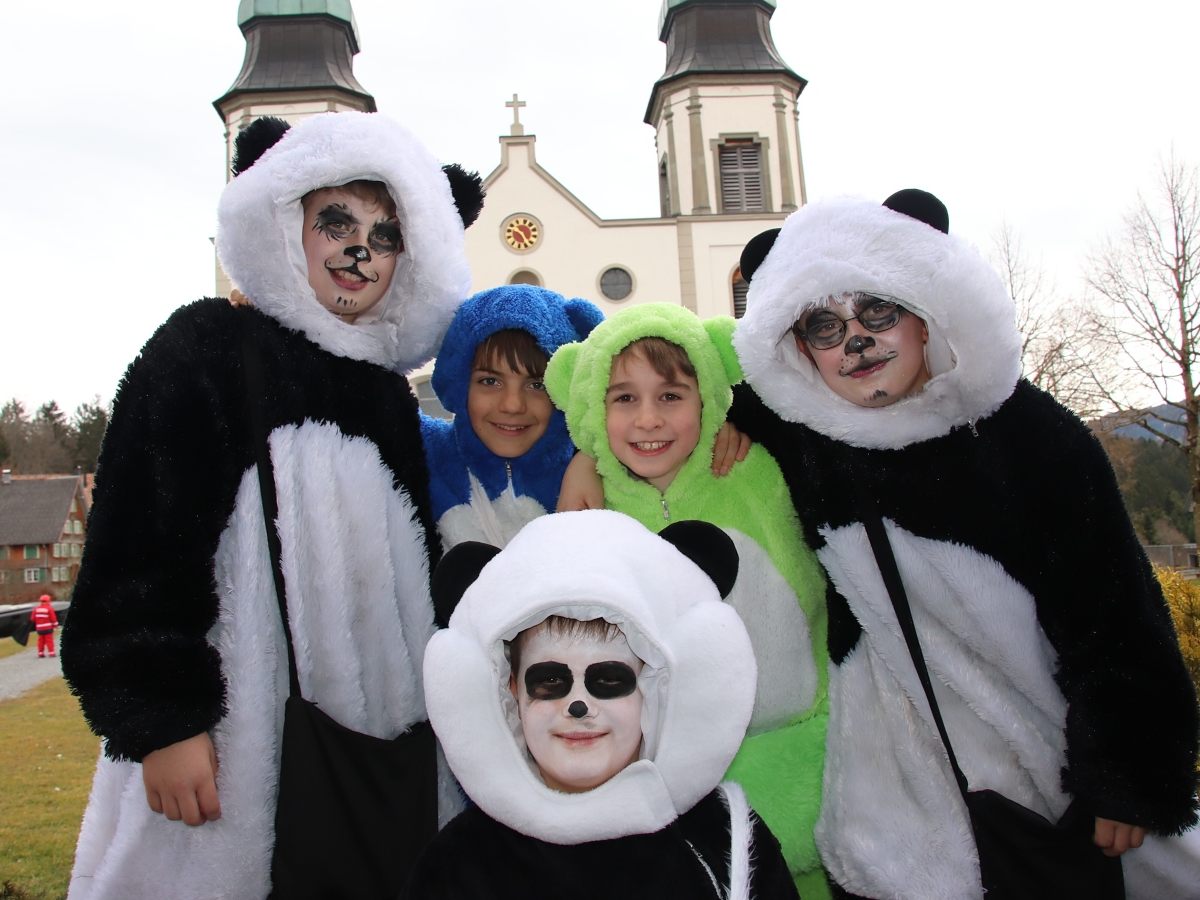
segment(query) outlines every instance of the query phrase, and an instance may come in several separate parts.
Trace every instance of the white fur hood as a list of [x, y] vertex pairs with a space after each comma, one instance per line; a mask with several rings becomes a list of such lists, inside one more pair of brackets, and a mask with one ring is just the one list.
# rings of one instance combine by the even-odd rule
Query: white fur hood
[[[220, 262], [233, 283], [255, 306], [332, 353], [402, 371], [417, 367], [433, 356], [459, 303], [469, 292], [470, 278], [463, 242], [464, 228], [444, 172], [425, 148], [402, 126], [377, 113], [342, 112], [317, 115], [296, 124], [255, 162], [227, 185], [219, 202], [216, 245]], [[320, 306], [309, 284], [303, 247], [301, 198], [311, 190], [344, 184], [360, 178], [384, 182], [396, 204], [404, 241], [389, 291], [377, 307], [352, 324], [343, 323]]]
[[[451, 767], [467, 794], [489, 816], [521, 833], [555, 844], [573, 844], [661, 830], [717, 786], [743, 739], [755, 695], [755, 663], [744, 625], [706, 574], [674, 546], [623, 514], [597, 510], [543, 516], [531, 523], [481, 569], [477, 579], [466, 589], [446, 628], [432, 637], [425, 655], [424, 676], [429, 717]], [[524, 745], [513, 699], [508, 689], [509, 667], [502, 643], [553, 613], [586, 620], [600, 616], [621, 627], [633, 652], [646, 662], [638, 680], [643, 696], [643, 757], [591, 792], [569, 794], [552, 790], [541, 781]]]
[[[753, 274], [745, 313], [733, 341], [748, 382], [767, 405], [785, 420], [802, 423], [833, 439], [866, 448], [898, 448], [938, 436], [991, 414], [1010, 396], [1020, 376], [1020, 336], [1016, 328], [1014, 306], [999, 276], [974, 247], [921, 221], [868, 200], [837, 199], [810, 204], [789, 216], [761, 266]], [[925, 320], [930, 335], [925, 354], [933, 377], [920, 393], [884, 408], [862, 408], [832, 393], [788, 332], [804, 310], [826, 297], [856, 291], [892, 296]]]

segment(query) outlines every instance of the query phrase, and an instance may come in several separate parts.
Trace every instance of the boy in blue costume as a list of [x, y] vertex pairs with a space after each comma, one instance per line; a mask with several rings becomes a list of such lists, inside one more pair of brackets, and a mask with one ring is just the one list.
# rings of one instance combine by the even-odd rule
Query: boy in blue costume
[[450, 326], [435, 365], [431, 383], [442, 405], [456, 417], [451, 421], [422, 416], [422, 433], [429, 472], [433, 514], [445, 549], [471, 539], [503, 547], [525, 523], [555, 509], [563, 473], [574, 452], [562, 413], [553, 408], [542, 382], [548, 358], [561, 344], [583, 340], [604, 317], [597, 307], [582, 299], [568, 299], [550, 290], [529, 285], [507, 285], [477, 293], [460, 306]]

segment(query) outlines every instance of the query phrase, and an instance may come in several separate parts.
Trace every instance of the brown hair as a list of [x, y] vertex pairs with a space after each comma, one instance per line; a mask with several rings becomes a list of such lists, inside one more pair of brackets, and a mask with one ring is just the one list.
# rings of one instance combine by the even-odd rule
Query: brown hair
[[548, 358], [546, 353], [540, 348], [531, 334], [521, 329], [503, 329], [492, 334], [477, 346], [472, 364], [472, 369], [486, 368], [502, 361], [513, 371], [521, 372], [530, 377], [540, 378], [544, 376]]
[[603, 619], [581, 620], [556, 615], [552, 615], [540, 623], [525, 629], [516, 635], [508, 644], [508, 653], [510, 664], [511, 676], [514, 680], [520, 670], [521, 649], [524, 643], [537, 630], [545, 630], [556, 636], [575, 638], [589, 638], [595, 640], [612, 640], [623, 633], [618, 626]]
[[308, 197], [319, 190], [334, 189], [343, 189], [361, 201], [373, 203], [382, 208], [389, 217], [398, 215], [396, 205], [385, 184], [379, 181], [363, 179], [357, 179], [341, 185], [330, 185], [310, 191], [301, 198], [302, 203], [307, 202]]
[[659, 337], [643, 337], [629, 344], [614, 358], [614, 364], [623, 357], [634, 354], [640, 355], [655, 371], [661, 378], [678, 380], [679, 372], [692, 379], [696, 379], [696, 370], [685, 350], [678, 345]]

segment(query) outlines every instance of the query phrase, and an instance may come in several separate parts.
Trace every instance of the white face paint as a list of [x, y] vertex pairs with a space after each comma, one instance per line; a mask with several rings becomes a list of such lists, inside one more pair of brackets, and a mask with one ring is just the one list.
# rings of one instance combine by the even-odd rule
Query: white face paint
[[[520, 669], [510, 686], [517, 700], [525, 741], [546, 785], [567, 793], [587, 791], [602, 784], [637, 759], [642, 738], [641, 723], [642, 695], [635, 682], [643, 663], [631, 650], [622, 634], [608, 640], [557, 635], [540, 626], [524, 638], [520, 658]], [[635, 688], [623, 696], [614, 696], [628, 690], [632, 679]]]

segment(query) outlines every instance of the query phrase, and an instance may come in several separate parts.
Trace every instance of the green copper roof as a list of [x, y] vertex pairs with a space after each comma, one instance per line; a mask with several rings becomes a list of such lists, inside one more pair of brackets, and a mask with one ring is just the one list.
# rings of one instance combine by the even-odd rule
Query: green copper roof
[[353, 31], [355, 42], [359, 44], [359, 35], [350, 0], [240, 0], [238, 12], [238, 22], [239, 26], [256, 17], [318, 15], [330, 16], [347, 22]]

